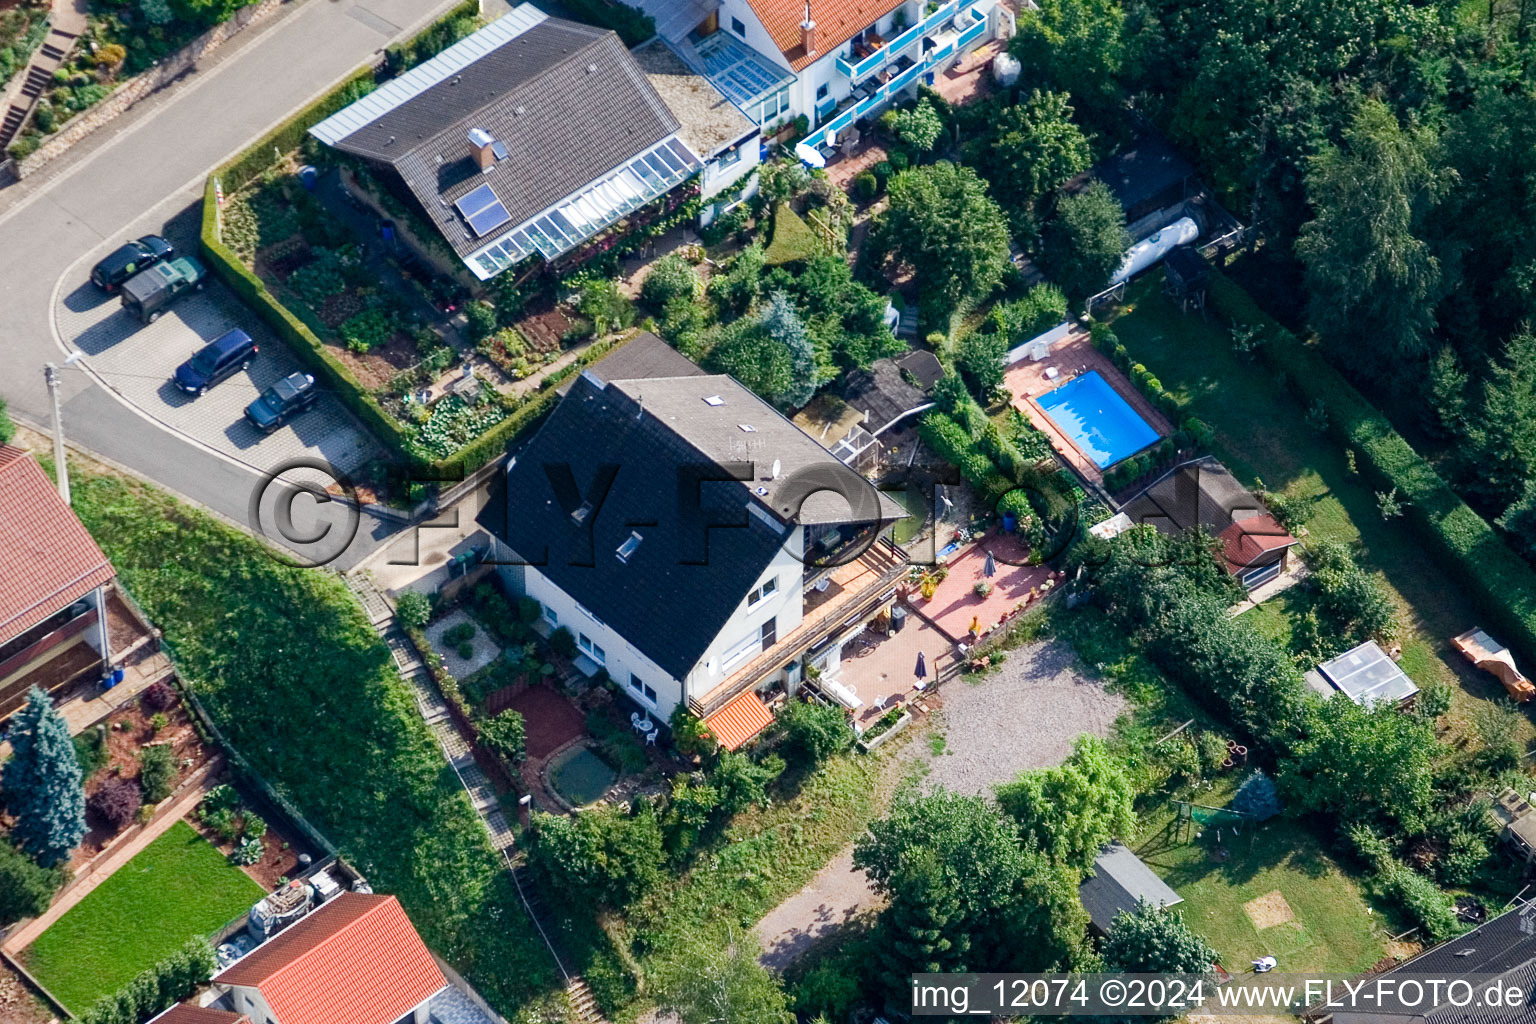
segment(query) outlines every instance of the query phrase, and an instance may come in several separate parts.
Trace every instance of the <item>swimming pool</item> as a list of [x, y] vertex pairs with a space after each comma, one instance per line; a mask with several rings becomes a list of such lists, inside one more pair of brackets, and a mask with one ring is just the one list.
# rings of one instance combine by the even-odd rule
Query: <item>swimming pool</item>
[[1066, 434], [1101, 470], [1155, 443], [1160, 437], [1097, 371], [1090, 371], [1038, 398], [1038, 404], [1052, 422]]

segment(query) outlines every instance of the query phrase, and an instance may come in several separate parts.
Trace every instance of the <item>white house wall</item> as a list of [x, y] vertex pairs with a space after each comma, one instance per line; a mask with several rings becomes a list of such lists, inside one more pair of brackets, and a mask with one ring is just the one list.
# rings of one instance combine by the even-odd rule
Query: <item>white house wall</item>
[[[732, 673], [747, 665], [756, 654], [749, 654], [728, 668], [723, 665], [726, 654], [747, 638], [759, 635], [763, 624], [771, 618], [776, 618], [776, 637], [780, 640], [800, 625], [803, 618], [804, 567], [800, 554], [803, 550], [803, 528], [795, 527], [788, 540], [770, 564], [741, 598], [738, 606], [686, 680], [686, 695], [692, 698], [700, 698], [720, 684]], [[755, 607], [747, 608], [747, 597], [771, 577], [778, 581], [778, 591]]]
[[[764, 56], [785, 68], [792, 70], [781, 52], [746, 0], [722, 0], [719, 11], [719, 26], [721, 31], [727, 32]], [[745, 35], [734, 32], [732, 18], [741, 20], [746, 30]]]
[[740, 159], [728, 165], [721, 166], [716, 158], [707, 161], [701, 179], [701, 198], [705, 201], [736, 184], [759, 167], [761, 148], [758, 135], [754, 134], [739, 144]]
[[282, 1024], [275, 1016], [261, 991], [255, 987], [245, 986], [231, 986], [231, 997], [237, 1012], [242, 1013], [249, 1017], [254, 1024]]

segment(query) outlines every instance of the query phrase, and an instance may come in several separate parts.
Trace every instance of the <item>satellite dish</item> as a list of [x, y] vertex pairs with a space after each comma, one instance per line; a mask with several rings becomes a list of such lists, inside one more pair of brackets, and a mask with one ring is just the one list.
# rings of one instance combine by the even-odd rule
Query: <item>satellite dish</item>
[[777, 479], [781, 470], [781, 460], [775, 459], [771, 468], [770, 479]]

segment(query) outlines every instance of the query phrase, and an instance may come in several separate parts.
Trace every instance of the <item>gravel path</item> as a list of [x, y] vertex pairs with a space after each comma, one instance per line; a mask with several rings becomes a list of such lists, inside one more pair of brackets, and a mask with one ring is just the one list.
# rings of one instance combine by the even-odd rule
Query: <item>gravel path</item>
[[[944, 753], [934, 756], [925, 736], [907, 744], [901, 755], [903, 761], [923, 763], [928, 770], [922, 786], [929, 791], [939, 787], [966, 794], [987, 794], [996, 783], [1009, 780], [1022, 770], [1060, 763], [1070, 752], [1074, 738], [1085, 731], [1104, 736], [1126, 705], [1123, 699], [1105, 692], [1102, 682], [1090, 679], [1065, 643], [1049, 640], [1011, 652], [1000, 670], [975, 682], [964, 676], [948, 681], [942, 691], [943, 709], [931, 727], [946, 737]], [[878, 910], [879, 900], [862, 871], [853, 870], [851, 845], [819, 871], [804, 888], [763, 917], [755, 930], [763, 949], [762, 962], [771, 969], [782, 970], [814, 943], [848, 922]]]

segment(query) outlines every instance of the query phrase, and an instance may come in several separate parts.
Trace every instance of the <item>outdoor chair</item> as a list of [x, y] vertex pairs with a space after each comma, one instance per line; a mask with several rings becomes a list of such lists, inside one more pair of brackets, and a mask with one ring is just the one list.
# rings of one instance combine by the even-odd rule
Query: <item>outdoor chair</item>
[[654, 728], [646, 734], [646, 745], [651, 747], [655, 745], [660, 732], [659, 728]]
[[638, 712], [632, 712], [630, 718], [632, 727], [638, 730], [640, 725], [641, 717]]

